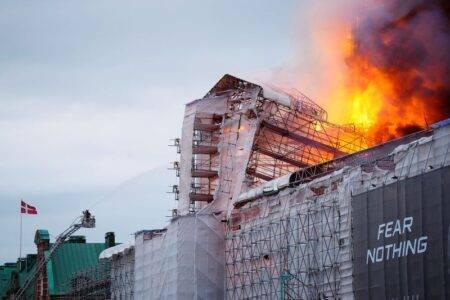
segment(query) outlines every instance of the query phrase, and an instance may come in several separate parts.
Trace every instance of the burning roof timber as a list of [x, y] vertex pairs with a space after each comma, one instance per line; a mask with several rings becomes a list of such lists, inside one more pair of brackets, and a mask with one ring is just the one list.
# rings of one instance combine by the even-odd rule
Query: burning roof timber
[[310, 182], [316, 179], [339, 170], [345, 167], [350, 167], [373, 168], [373, 166], [381, 163], [384, 167], [393, 165], [393, 155], [398, 149], [403, 148], [407, 145], [417, 143], [422, 140], [428, 139], [434, 135], [436, 129], [450, 125], [450, 119], [446, 119], [433, 125], [428, 129], [414, 133], [408, 135], [394, 140], [341, 157], [319, 164], [304, 168], [292, 173], [265, 183], [255, 188], [240, 194], [237, 200], [233, 205], [238, 208], [248, 202], [263, 196], [272, 195], [278, 193], [281, 189], [298, 186], [298, 185]]
[[204, 209], [216, 212], [222, 212], [231, 209], [231, 203], [236, 200], [239, 194], [263, 183], [296, 171], [347, 155], [367, 147], [367, 142], [363, 134], [352, 126], [339, 126], [328, 122], [326, 111], [300, 92], [293, 90], [287, 92], [274, 87], [252, 83], [226, 74], [203, 98], [187, 103], [183, 126], [181, 142], [180, 181], [179, 189], [180, 197], [179, 213], [183, 214]]

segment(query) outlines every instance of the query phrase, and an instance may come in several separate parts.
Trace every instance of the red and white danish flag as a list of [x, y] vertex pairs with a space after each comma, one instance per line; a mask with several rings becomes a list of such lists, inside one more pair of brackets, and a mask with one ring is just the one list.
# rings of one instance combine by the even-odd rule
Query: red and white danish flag
[[23, 214], [37, 214], [37, 210], [36, 207], [33, 206], [24, 202], [25, 201], [21, 201], [21, 211], [19, 211]]

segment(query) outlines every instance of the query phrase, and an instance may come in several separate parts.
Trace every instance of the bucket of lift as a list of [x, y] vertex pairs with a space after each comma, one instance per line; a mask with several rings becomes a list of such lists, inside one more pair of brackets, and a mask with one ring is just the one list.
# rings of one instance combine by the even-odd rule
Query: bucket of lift
[[81, 223], [82, 227], [87, 228], [94, 228], [95, 226], [95, 217], [88, 211], [90, 210], [85, 210], [84, 212], [83, 210], [83, 215]]

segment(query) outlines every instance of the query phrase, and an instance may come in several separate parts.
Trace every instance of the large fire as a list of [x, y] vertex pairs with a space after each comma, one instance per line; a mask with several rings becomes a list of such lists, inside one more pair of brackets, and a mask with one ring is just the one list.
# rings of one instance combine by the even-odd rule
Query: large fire
[[435, 122], [450, 116], [450, 108], [449, 59], [450, 47], [448, 10], [445, 10], [445, 4], [435, 1], [390, 1], [389, 4], [379, 4], [371, 10], [363, 13], [364, 18], [351, 28], [350, 35], [345, 40], [343, 55], [346, 67], [346, 75], [334, 95], [334, 100], [347, 110], [342, 121], [351, 122], [363, 128], [374, 142], [378, 143], [422, 129]]
[[[378, 143], [423, 129], [435, 122], [450, 117], [450, 38], [449, 5], [447, 1], [401, 0], [365, 0], [363, 5], [351, 17], [341, 18], [331, 15], [321, 17], [313, 16], [312, 27], [313, 45], [321, 63], [314, 66], [322, 69], [321, 85], [310, 91], [328, 111], [330, 120], [339, 123], [353, 123], [362, 128], [373, 143]], [[300, 89], [309, 83], [301, 79], [298, 84]], [[314, 13], [323, 14], [322, 10]]]
[[[436, 107], [426, 107], [427, 98], [411, 94], [403, 98], [399, 93], [404, 87], [398, 73], [392, 70], [379, 68], [372, 63], [369, 59], [360, 55], [352, 47], [345, 60], [348, 67], [347, 76], [341, 87], [335, 90], [330, 99], [338, 104], [341, 111], [339, 123], [352, 123], [363, 129], [373, 143], [378, 143], [425, 128], [430, 122], [434, 122], [444, 117], [436, 116], [432, 113]], [[338, 112], [332, 110], [328, 111], [333, 119]], [[411, 76], [415, 76], [415, 72], [411, 70]]]

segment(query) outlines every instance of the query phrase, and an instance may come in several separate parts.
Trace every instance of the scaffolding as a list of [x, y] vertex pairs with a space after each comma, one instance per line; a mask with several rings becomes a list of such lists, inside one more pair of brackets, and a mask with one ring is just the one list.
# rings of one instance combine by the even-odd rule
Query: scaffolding
[[113, 255], [111, 263], [111, 299], [115, 299], [119, 300], [128, 299], [126, 300], [134, 299], [134, 263], [135, 265], [134, 247], [130, 247], [123, 252]]
[[219, 143], [221, 139], [221, 130], [222, 116], [217, 114], [197, 113], [195, 117], [194, 123], [192, 143], [191, 174], [191, 189], [189, 194], [190, 202], [190, 213], [195, 212], [195, 201], [211, 203], [214, 198], [214, 193], [217, 187], [218, 174], [219, 168]]
[[111, 265], [110, 261], [100, 261], [96, 266], [76, 272], [72, 277], [70, 281], [70, 286], [69, 288], [70, 292], [68, 298], [73, 299], [89, 299], [94, 300], [107, 299], [111, 299]]
[[[174, 194], [174, 200], [177, 201], [179, 200], [179, 185], [175, 184], [170, 186], [169, 185], [170, 191], [166, 192], [169, 193]], [[180, 176], [180, 162], [178, 161], [172, 161], [172, 166], [167, 169], [174, 171], [175, 171], [175, 175], [178, 179]], [[173, 147], [175, 147], [176, 151], [177, 154], [181, 154], [180, 139], [181, 138], [175, 138], [170, 140], [174, 143], [168, 145], [168, 146]]]
[[247, 169], [247, 174], [253, 178], [253, 186], [259, 185], [260, 183], [274, 179], [303, 168], [316, 165], [367, 148], [367, 142], [362, 132], [358, 132], [354, 126], [340, 126], [328, 122], [326, 112], [311, 100], [297, 91], [296, 95], [288, 94], [292, 105], [288, 106], [260, 96], [256, 104], [256, 111], [260, 113], [260, 125], [252, 148], [252, 152]]
[[339, 290], [340, 268], [339, 259], [342, 241], [341, 232], [341, 225], [345, 220], [341, 216], [341, 209], [335, 192], [310, 197], [285, 216], [279, 218], [275, 215], [266, 217], [258, 216], [252, 221], [242, 221], [237, 227], [232, 218], [226, 239], [226, 299], [308, 299], [339, 298]]
[[98, 264], [94, 267], [89, 268], [78, 272], [73, 275], [70, 281], [69, 294], [68, 299], [88, 299], [92, 300], [115, 299], [133, 299], [134, 293], [134, 247], [126, 248], [122, 253], [117, 253], [108, 258], [100, 259]]

